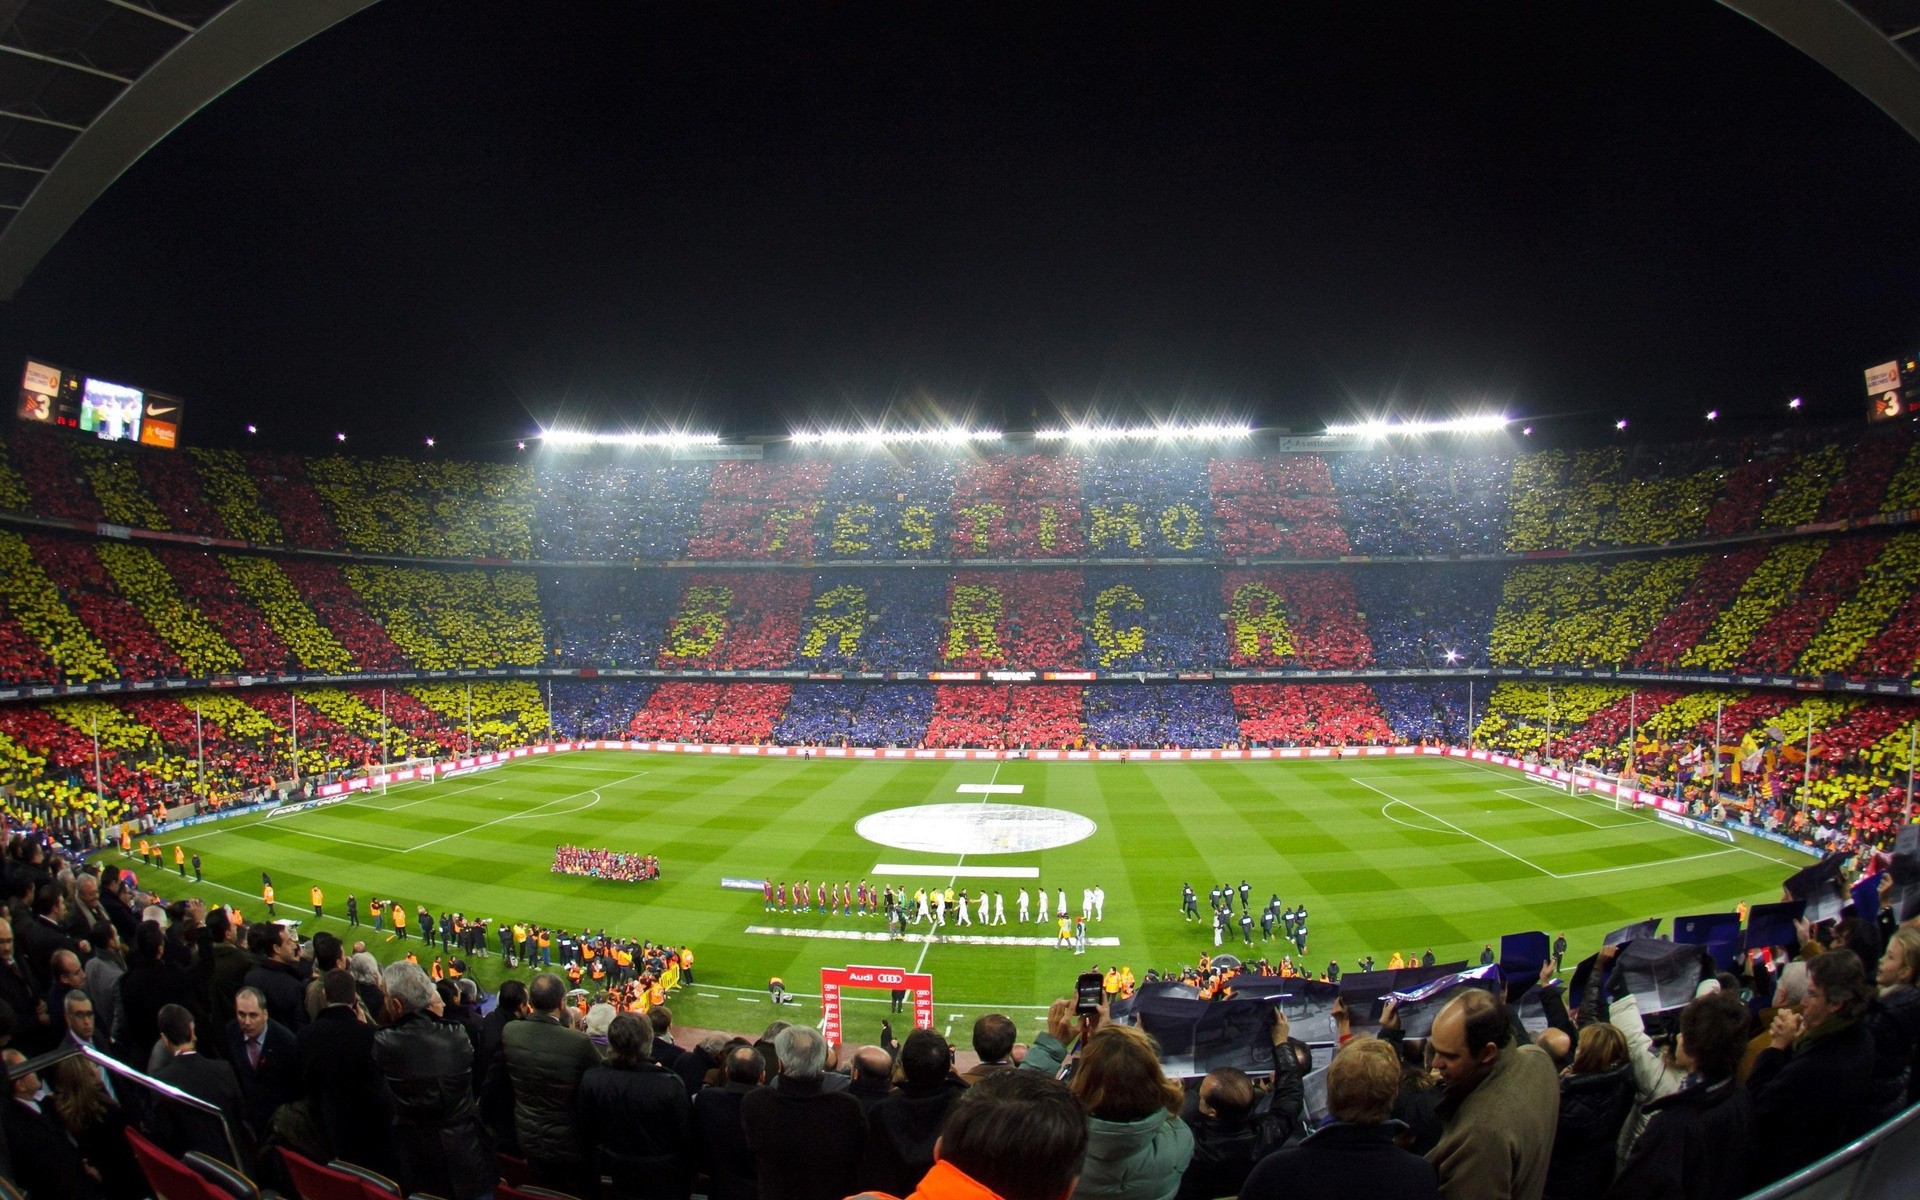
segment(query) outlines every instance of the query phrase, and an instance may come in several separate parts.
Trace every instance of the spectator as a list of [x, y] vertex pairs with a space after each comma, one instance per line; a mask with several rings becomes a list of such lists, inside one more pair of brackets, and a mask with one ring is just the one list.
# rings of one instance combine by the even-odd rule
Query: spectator
[[858, 1102], [852, 1097], [822, 1087], [828, 1047], [814, 1029], [792, 1025], [776, 1034], [774, 1043], [780, 1066], [780, 1086], [752, 1091], [740, 1101], [740, 1112], [746, 1143], [756, 1158], [759, 1200], [839, 1200], [856, 1192], [856, 1177], [866, 1140], [866, 1124]]
[[[98, 1200], [102, 1195], [99, 1178], [72, 1143], [49, 1104], [42, 1099], [39, 1074], [29, 1071], [12, 1081], [1, 1124], [12, 1165], [11, 1181], [37, 1199], [44, 1197], [56, 1200]], [[26, 1061], [26, 1055], [9, 1047], [0, 1054], [0, 1058], [10, 1069]]]
[[1735, 1200], [1746, 1193], [1751, 1153], [1752, 1113], [1748, 1092], [1734, 1078], [1744, 1056], [1749, 1014], [1737, 997], [1718, 991], [1697, 997], [1682, 1010], [1675, 1056], [1689, 1080], [1685, 1086], [1646, 1105], [1649, 1121], [1607, 1194], [1609, 1200]]
[[1194, 1155], [1182, 1178], [1179, 1196], [1195, 1200], [1238, 1193], [1254, 1165], [1299, 1130], [1302, 1101], [1301, 1063], [1290, 1036], [1290, 1023], [1276, 1008], [1270, 1031], [1273, 1071], [1271, 1086], [1257, 1099], [1250, 1078], [1235, 1068], [1218, 1068], [1203, 1079], [1183, 1117], [1194, 1137]]
[[248, 947], [255, 962], [245, 977], [244, 986], [255, 988], [265, 997], [268, 1015], [293, 1033], [303, 1028], [308, 1020], [305, 1001], [306, 977], [311, 968], [311, 960], [302, 960], [296, 936], [290, 928], [276, 922], [262, 922], [252, 926], [248, 933]]
[[1634, 1104], [1635, 1088], [1625, 1038], [1613, 1025], [1591, 1024], [1581, 1031], [1571, 1064], [1561, 1073], [1559, 1111], [1545, 1193], [1549, 1200], [1590, 1200], [1603, 1194], [1613, 1178], [1621, 1130]]
[[152, 1066], [152, 1057], [160, 1037], [158, 1017], [162, 1009], [170, 1005], [181, 1007], [190, 1016], [197, 1002], [185, 972], [163, 961], [164, 936], [158, 922], [147, 920], [139, 926], [128, 970], [121, 980], [119, 1008], [125, 1033], [124, 1050], [131, 1062], [138, 1066]]
[[977, 1019], [972, 1034], [972, 1047], [979, 1060], [960, 1077], [970, 1085], [979, 1083], [993, 1073], [1014, 1069], [1013, 1052], [1017, 1037], [1017, 1028], [1011, 1019], [999, 1013], [989, 1013]]
[[471, 1043], [461, 1028], [438, 1021], [444, 1007], [435, 988], [417, 964], [402, 961], [388, 965], [382, 974], [395, 1020], [374, 1036], [373, 1059], [393, 1098], [395, 1144], [407, 1193], [423, 1191], [452, 1200], [474, 1200], [489, 1195], [497, 1182], [496, 1163], [473, 1101]]
[[244, 1121], [244, 1101], [231, 1066], [196, 1053], [193, 1015], [182, 1005], [169, 1003], [156, 1014], [158, 1037], [169, 1053], [168, 1061], [154, 1074], [160, 1081], [218, 1107], [220, 1118], [165, 1098], [155, 1100], [148, 1116], [149, 1133], [160, 1146], [179, 1158], [195, 1150], [242, 1170], [248, 1169], [249, 1144]]
[[561, 977], [545, 972], [534, 978], [528, 993], [531, 1012], [523, 1019], [509, 1022], [501, 1031], [501, 1055], [513, 1089], [516, 1138], [537, 1182], [579, 1197], [591, 1197], [598, 1181], [588, 1168], [588, 1151], [575, 1120], [576, 1094], [586, 1070], [600, 1062], [600, 1055], [585, 1033], [565, 1026], [560, 1018], [565, 991]]
[[[1135, 1028], [1100, 1023], [1095, 1016], [1070, 1086], [1088, 1111], [1087, 1163], [1073, 1196], [1087, 1200], [1171, 1200], [1178, 1192], [1180, 1179], [1193, 1155], [1194, 1139], [1186, 1124], [1178, 1119], [1185, 1098], [1179, 1086], [1165, 1078], [1153, 1040]], [[1049, 1009], [1047, 1033], [1038, 1037], [1021, 1065], [1022, 1069], [1057, 1073], [1065, 1057], [1067, 1040], [1075, 1036], [1073, 1000], [1057, 1000]]]
[[874, 1106], [868, 1115], [866, 1151], [861, 1173], [866, 1189], [898, 1195], [906, 1195], [934, 1163], [934, 1145], [948, 1113], [967, 1085], [953, 1070], [953, 1052], [943, 1036], [930, 1029], [915, 1029], [900, 1047], [899, 1064], [902, 1076], [900, 1088]]
[[747, 1144], [740, 1111], [744, 1098], [765, 1083], [765, 1063], [758, 1051], [746, 1043], [736, 1043], [722, 1055], [722, 1082], [702, 1089], [695, 1097], [693, 1105], [695, 1151], [699, 1167], [707, 1175], [709, 1200], [758, 1200], [758, 1179], [756, 1157]]
[[494, 1009], [482, 1021], [480, 1035], [475, 1044], [474, 1066], [476, 1086], [482, 1120], [502, 1150], [512, 1152], [517, 1150], [512, 1086], [500, 1052], [503, 1032], [508, 1023], [524, 1018], [531, 1013], [525, 982], [510, 978], [501, 984]]
[[1877, 974], [1878, 995], [1866, 1018], [1877, 1045], [1872, 1102], [1875, 1122], [1884, 1121], [1908, 1105], [1920, 1100], [1920, 985], [1920, 929], [1904, 928], [1894, 931], [1879, 962]]
[[691, 1194], [692, 1106], [680, 1077], [652, 1058], [654, 1030], [646, 1015], [622, 1013], [614, 1017], [608, 1029], [609, 1062], [589, 1068], [581, 1080], [576, 1100], [582, 1139], [596, 1154], [597, 1174], [611, 1178], [616, 1200], [683, 1200]]
[[236, 997], [236, 1016], [224, 1026], [224, 1055], [235, 1074], [246, 1103], [249, 1126], [257, 1142], [266, 1140], [276, 1108], [295, 1098], [298, 1088], [298, 1054], [294, 1034], [279, 1022], [268, 1018], [264, 995], [257, 989], [245, 986]]
[[1440, 1142], [1426, 1157], [1438, 1170], [1441, 1193], [1450, 1200], [1537, 1200], [1543, 1195], [1559, 1103], [1559, 1091], [1549, 1056], [1534, 1045], [1514, 1045], [1513, 1022], [1507, 1005], [1477, 988], [1451, 1000], [1434, 1021], [1430, 1038], [1435, 1066], [1447, 1091], [1437, 1111], [1444, 1125]]
[[851, 1082], [846, 1091], [860, 1102], [864, 1114], [870, 1118], [874, 1108], [894, 1093], [892, 1075], [894, 1064], [887, 1051], [877, 1046], [863, 1046], [856, 1051], [851, 1060]]
[[936, 1161], [908, 1200], [1062, 1200], [1075, 1193], [1088, 1147], [1088, 1124], [1084, 1108], [1068, 1088], [1038, 1073], [1021, 1071], [995, 1072], [957, 1098], [935, 1149]]
[[127, 1117], [102, 1081], [101, 1068], [79, 1059], [68, 1059], [55, 1065], [51, 1072], [51, 1110], [91, 1170], [98, 1173], [102, 1192], [107, 1200], [137, 1200], [150, 1192], [126, 1139]]
[[1773, 1019], [1769, 1046], [1755, 1061], [1747, 1083], [1753, 1104], [1755, 1144], [1753, 1186], [1764, 1186], [1825, 1156], [1866, 1131], [1873, 1117], [1866, 1088], [1873, 1072], [1875, 1050], [1872, 1036], [1863, 1020], [1872, 998], [1863, 964], [1852, 950], [1833, 950], [1809, 960], [1807, 992], [1801, 1014], [1780, 1010]]
[[295, 1037], [300, 1094], [311, 1104], [314, 1117], [326, 1139], [328, 1156], [354, 1162], [393, 1177], [400, 1175], [391, 1144], [392, 1111], [390, 1090], [386, 1089], [374, 1058], [376, 1028], [361, 1013], [355, 981], [346, 970], [328, 970], [320, 979], [325, 1004], [313, 1021]]
[[[228, 912], [222, 907], [209, 912], [204, 929], [202, 956], [196, 964], [195, 978], [205, 979], [201, 992], [210, 1020], [222, 1029], [235, 1012], [235, 997], [254, 965], [253, 959], [236, 941], [236, 929]], [[213, 1053], [225, 1053], [217, 1045]]]
[[1399, 1058], [1389, 1043], [1367, 1038], [1350, 1039], [1336, 1055], [1326, 1074], [1329, 1121], [1297, 1146], [1271, 1154], [1254, 1167], [1238, 1194], [1244, 1200], [1274, 1200], [1297, 1195], [1351, 1195], [1373, 1200], [1437, 1200], [1439, 1193], [1434, 1165], [1394, 1144], [1397, 1125], [1391, 1121], [1401, 1074]]

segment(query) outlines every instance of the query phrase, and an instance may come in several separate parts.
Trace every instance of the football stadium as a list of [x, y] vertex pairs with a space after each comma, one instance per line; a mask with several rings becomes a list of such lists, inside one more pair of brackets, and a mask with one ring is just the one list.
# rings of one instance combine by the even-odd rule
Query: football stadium
[[[516, 381], [479, 321], [448, 339], [425, 313], [504, 296], [405, 296], [372, 272], [382, 305], [333, 305], [345, 331], [423, 322], [347, 366], [327, 346], [315, 259], [245, 262], [215, 218], [167, 252], [205, 256], [221, 285], [163, 279], [133, 246], [164, 182], [222, 163], [237, 197], [270, 173], [267, 127], [316, 99], [442, 31], [418, 5], [28, 0], [0, 11], [0, 86], [0, 272], [21, 381], [0, 441], [1, 1052], [8, 1064], [0, 1200], [691, 1200], [1272, 1200], [1313, 1193], [1419, 1198], [1894, 1197], [1920, 1193], [1920, 438], [1910, 320], [1777, 350], [1811, 383], [1753, 384], [1736, 363], [1713, 386], [1606, 403], [1499, 386], [1319, 409], [1253, 383], [1138, 402], [1050, 385], [953, 404], [913, 394], [840, 409], [745, 397], [722, 334], [673, 333], [737, 395], [586, 403], [596, 304], [583, 284], [551, 395]], [[1920, 68], [1901, 5], [1723, 3], [1668, 29], [1824, 96], [1792, 138], [1871, 124], [1875, 154], [1920, 178]], [[196, 392], [207, 362], [163, 332], [110, 336], [76, 264], [115, 255], [159, 324], [200, 321], [253, 379]], [[774, 79], [750, 117], [833, 127], [892, 105], [888, 89], [782, 110], [779, 40], [622, 15]], [[843, 51], [873, 64], [1007, 46], [1052, 54], [1081, 35], [1052, 26], [951, 29], [921, 13]], [[974, 153], [974, 121], [909, 104], [889, 126], [914, 169]], [[698, 153], [650, 178], [722, 195], [721, 167], [783, 179], [761, 142], [705, 146]], [[353, 202], [454, 224], [464, 256], [522, 195], [454, 213], [396, 183]], [[1118, 57], [1179, 75], [1256, 27], [1226, 20]], [[624, 247], [581, 176], [512, 220], [578, 227]], [[472, 381], [416, 393], [437, 352], [473, 358], [513, 399], [504, 418]], [[391, 385], [320, 412], [289, 379], [353, 369]], [[497, 64], [520, 33], [502, 9], [435, 62]], [[435, 176], [492, 197], [453, 104]], [[327, 201], [285, 178], [263, 204], [324, 246]], [[224, 305], [282, 310], [302, 331], [252, 346]], [[1066, 340], [1071, 322], [1015, 288], [1005, 320]], [[530, 62], [598, 27], [577, 12], [525, 37]], [[768, 371], [816, 369], [794, 327], [765, 334]], [[810, 141], [798, 171], [872, 179]], [[1485, 332], [1441, 305], [1419, 319], [1468, 345]], [[866, 249], [936, 236], [895, 199], [900, 224]], [[781, 307], [833, 304], [768, 270]], [[1193, 311], [1231, 359], [1236, 315]], [[389, 131], [363, 144], [407, 157], [427, 133]], [[1297, 30], [1310, 55], [1352, 38]], [[403, 274], [427, 243], [382, 251]], [[531, 127], [495, 128], [505, 161]], [[929, 363], [957, 350], [902, 333]], [[1211, 100], [1164, 119], [1206, 126]], [[1629, 365], [1592, 365], [1617, 391]]]

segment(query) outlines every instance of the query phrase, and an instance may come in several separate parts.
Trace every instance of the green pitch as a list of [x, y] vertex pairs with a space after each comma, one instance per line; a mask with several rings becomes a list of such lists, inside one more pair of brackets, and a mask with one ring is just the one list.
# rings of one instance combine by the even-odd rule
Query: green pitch
[[[371, 897], [495, 918], [599, 930], [693, 946], [697, 981], [670, 1000], [682, 1024], [755, 1031], [773, 1016], [764, 986], [776, 974], [804, 1001], [779, 1015], [817, 1017], [818, 968], [851, 964], [919, 967], [931, 973], [942, 1022], [998, 1007], [1028, 1024], [1090, 964], [1170, 968], [1212, 949], [1211, 928], [1183, 921], [1177, 900], [1185, 880], [1205, 899], [1211, 884], [1249, 880], [1257, 910], [1270, 894], [1310, 909], [1310, 966], [1432, 948], [1440, 960], [1476, 958], [1483, 943], [1513, 931], [1563, 932], [1582, 955], [1607, 931], [1634, 920], [1730, 910], [1737, 901], [1776, 901], [1783, 878], [1809, 860], [1777, 846], [1744, 838], [1734, 846], [1614, 808], [1610, 801], [1552, 790], [1507, 771], [1433, 758], [1207, 763], [884, 762], [578, 751], [275, 817], [246, 816], [190, 829], [167, 841], [166, 891], [186, 889], [261, 918], [260, 871], [273, 874], [282, 917], [365, 941], [384, 962], [405, 947], [365, 927]], [[765, 913], [760, 893], [722, 889], [722, 877], [947, 884], [957, 866], [1038, 867], [1038, 882], [1078, 907], [1083, 887], [1105, 888], [1105, 916], [1088, 935], [1120, 939], [1081, 958], [1047, 946], [841, 940], [748, 933], [749, 927], [884, 932], [884, 919]], [[859, 818], [899, 807], [983, 802], [1061, 809], [1094, 822], [1090, 836], [1056, 849], [965, 857], [876, 846], [854, 832]], [[658, 854], [662, 879], [631, 885], [555, 875], [548, 869], [559, 842]], [[1008, 926], [945, 932], [1050, 937], [1052, 929], [1018, 924], [1013, 889], [1033, 880], [960, 877], [954, 885], [1006, 891]], [[206, 884], [181, 883], [170, 865], [175, 840], [203, 856]], [[502, 977], [497, 945], [475, 972], [489, 989]], [[363, 929], [349, 936], [343, 914], [349, 892], [359, 898]], [[874, 875], [879, 863], [926, 865], [910, 879]], [[324, 889], [326, 919], [313, 923], [307, 890], [315, 882]], [[1023, 791], [983, 796], [958, 789], [989, 782]]]

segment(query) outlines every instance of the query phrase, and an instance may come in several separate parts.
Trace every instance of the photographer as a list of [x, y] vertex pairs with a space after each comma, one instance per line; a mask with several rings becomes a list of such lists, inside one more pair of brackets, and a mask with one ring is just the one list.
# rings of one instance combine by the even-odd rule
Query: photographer
[[1059, 1074], [1069, 1055], [1069, 1039], [1077, 1039], [1080, 1048], [1069, 1087], [1087, 1108], [1087, 1163], [1073, 1194], [1080, 1200], [1173, 1200], [1179, 1190], [1180, 1180], [1193, 1155], [1193, 1134], [1178, 1117], [1185, 1098], [1179, 1085], [1165, 1077], [1153, 1039], [1134, 1028], [1109, 1024], [1104, 1002], [1086, 1014], [1077, 1014], [1074, 999], [1059, 999], [1049, 1008], [1047, 1033], [1038, 1036], [1018, 1070]]
[[1288, 1018], [1276, 1006], [1269, 1032], [1273, 1072], [1272, 1089], [1257, 1093], [1252, 1080], [1239, 1068], [1218, 1068], [1204, 1077], [1182, 1116], [1194, 1138], [1194, 1155], [1183, 1177], [1179, 1193], [1180, 1200], [1199, 1200], [1238, 1193], [1255, 1164], [1299, 1133], [1303, 1100], [1302, 1063], [1305, 1044], [1291, 1038]]

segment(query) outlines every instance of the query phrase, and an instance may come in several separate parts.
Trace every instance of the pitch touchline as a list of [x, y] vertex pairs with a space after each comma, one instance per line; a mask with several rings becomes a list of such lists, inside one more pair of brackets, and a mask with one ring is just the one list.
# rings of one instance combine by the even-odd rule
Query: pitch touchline
[[[919, 973], [934, 938], [934, 934], [931, 928], [923, 939], [922, 948], [913, 969], [913, 973]], [[996, 761], [994, 768], [987, 785], [987, 791], [982, 794], [981, 805], [986, 804], [992, 797], [992, 786], [1006, 760], [1004, 758]], [[948, 885], [950, 889], [959, 877], [959, 868], [964, 865], [966, 855], [962, 853], [955, 865], [955, 873], [950, 877]]]
[[1375, 786], [1355, 777], [1349, 777], [1350, 781], [1358, 784], [1435, 821], [1446, 826], [1453, 831], [1470, 838], [1549, 877], [1558, 877], [1555, 873], [1521, 856], [1456, 825], [1411, 803], [1394, 796]]
[[[1768, 854], [1754, 850], [1749, 847], [1737, 845], [1733, 848], [1741, 852], [1779, 866], [1797, 866], [1795, 862], [1780, 859]], [[1475, 770], [1509, 780], [1515, 778], [1504, 772], [1469, 762], [1459, 764]], [[1669, 826], [1681, 832], [1698, 837], [1705, 837], [1711, 840], [1718, 840], [1709, 835], [1681, 826]], [[1597, 804], [1606, 803], [1588, 796], [1589, 802]], [[1637, 814], [1638, 808], [1629, 810]]]
[[[587, 795], [599, 795], [599, 788], [587, 788], [543, 803], [518, 813], [509, 814], [464, 830], [443, 836], [407, 849], [404, 853], [411, 854], [455, 838], [467, 835], [515, 818], [526, 816], [565, 801]], [[649, 773], [646, 769], [601, 786], [609, 789]]]

